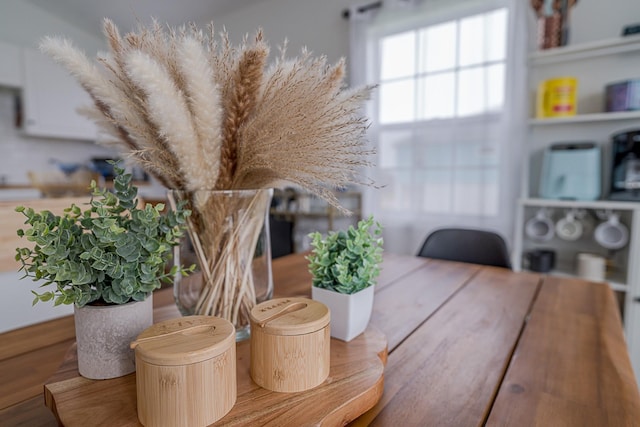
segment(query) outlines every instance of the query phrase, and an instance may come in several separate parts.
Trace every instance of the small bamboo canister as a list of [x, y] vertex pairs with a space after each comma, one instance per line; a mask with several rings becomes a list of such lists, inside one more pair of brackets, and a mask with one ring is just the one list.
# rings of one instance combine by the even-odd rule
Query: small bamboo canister
[[142, 332], [130, 347], [135, 348], [136, 360], [137, 408], [139, 421], [146, 427], [207, 426], [217, 421], [231, 410], [237, 398], [235, 329], [231, 323], [223, 319], [209, 316], [191, 316], [168, 320], [154, 325]]
[[250, 312], [251, 328], [251, 356], [250, 367], [252, 379], [261, 387], [278, 392], [300, 392], [314, 387], [322, 383], [328, 377], [330, 364], [330, 313], [328, 307], [319, 302], [304, 298], [281, 298], [264, 302], [254, 307]]

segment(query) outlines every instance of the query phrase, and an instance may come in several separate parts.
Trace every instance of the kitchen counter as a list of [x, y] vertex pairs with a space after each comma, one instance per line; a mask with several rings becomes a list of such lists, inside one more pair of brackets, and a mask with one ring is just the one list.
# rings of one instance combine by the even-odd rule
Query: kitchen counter
[[34, 188], [31, 184], [25, 183], [19, 183], [9, 184], [3, 183], [5, 184], [0, 184], [0, 191], [4, 190], [25, 189], [34, 189]]
[[21, 201], [41, 198], [41, 194], [40, 191], [27, 184], [21, 185], [16, 184], [12, 185], [6, 185], [0, 186], [0, 201]]
[[[43, 198], [41, 191], [29, 183], [5, 183], [0, 185], [0, 201], [19, 201]], [[166, 198], [166, 189], [156, 186], [148, 181], [134, 181], [134, 185], [139, 188], [139, 196], [144, 199], [160, 200]], [[108, 188], [113, 188], [113, 181], [107, 181], [106, 184], [99, 185]], [[87, 183], [87, 195], [89, 195], [89, 183]], [[65, 186], [61, 183], [61, 187]]]

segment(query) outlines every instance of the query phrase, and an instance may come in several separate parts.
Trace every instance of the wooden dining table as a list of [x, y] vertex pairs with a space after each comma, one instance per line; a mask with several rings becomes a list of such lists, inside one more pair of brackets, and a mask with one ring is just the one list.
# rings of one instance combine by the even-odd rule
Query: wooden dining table
[[[507, 269], [385, 253], [382, 271], [375, 290], [375, 300], [370, 325], [386, 335], [387, 350], [383, 393], [358, 418], [341, 420], [356, 426], [496, 426], [640, 426], [640, 397], [626, 346], [620, 315], [613, 292], [607, 285], [579, 279], [512, 271]], [[73, 340], [72, 333], [62, 331], [74, 327], [67, 317], [0, 335], [0, 426], [38, 426], [57, 425], [56, 419], [44, 405], [42, 387], [56, 371]], [[275, 297], [310, 295], [311, 278], [303, 255], [296, 254], [273, 260]], [[155, 315], [161, 319], [175, 312], [170, 289], [162, 289], [154, 295]], [[305, 413], [298, 413], [292, 425], [306, 425]]]

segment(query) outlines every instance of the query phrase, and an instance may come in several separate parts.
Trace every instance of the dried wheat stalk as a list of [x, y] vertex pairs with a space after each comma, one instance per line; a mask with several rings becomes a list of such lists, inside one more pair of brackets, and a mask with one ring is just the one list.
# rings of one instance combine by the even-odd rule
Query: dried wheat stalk
[[[157, 22], [122, 36], [111, 20], [104, 20], [104, 31], [109, 47], [109, 53], [93, 62], [65, 39], [45, 38], [40, 48], [66, 67], [92, 97], [95, 106], [84, 110], [111, 139], [106, 142], [134, 159], [168, 188], [181, 191], [171, 203], [184, 199], [192, 211], [189, 227], [206, 283], [198, 303], [198, 313], [222, 315], [240, 325], [248, 322], [248, 313], [255, 302], [251, 271], [239, 262], [252, 255], [264, 221], [264, 212], [250, 208], [259, 202], [260, 193], [241, 206], [231, 199], [218, 199], [198, 190], [232, 190], [271, 188], [283, 182], [293, 182], [339, 207], [331, 189], [365, 181], [358, 174], [368, 163], [372, 151], [368, 148], [365, 136], [367, 122], [360, 107], [371, 91], [372, 87], [344, 90], [344, 60], [330, 67], [324, 57], [316, 58], [304, 50], [298, 58], [287, 59], [284, 46], [279, 58], [267, 68], [269, 49], [260, 30], [253, 39], [245, 38], [239, 46], [232, 46], [226, 31], [216, 38], [213, 24], [205, 32], [192, 25], [176, 29], [163, 27]], [[234, 219], [233, 226], [228, 226], [230, 216]]]

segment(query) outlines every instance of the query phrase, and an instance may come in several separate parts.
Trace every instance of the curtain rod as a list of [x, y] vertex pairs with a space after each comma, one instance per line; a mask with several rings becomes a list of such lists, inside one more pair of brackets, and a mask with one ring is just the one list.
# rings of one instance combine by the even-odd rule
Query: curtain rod
[[[379, 8], [382, 6], [382, 1], [377, 1], [359, 7], [356, 9], [358, 13], [363, 13], [368, 11], [371, 10]], [[350, 10], [348, 9], [344, 9], [342, 13], [342, 17], [345, 19], [349, 19], [350, 17]]]

